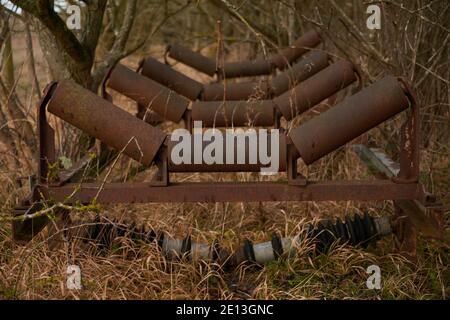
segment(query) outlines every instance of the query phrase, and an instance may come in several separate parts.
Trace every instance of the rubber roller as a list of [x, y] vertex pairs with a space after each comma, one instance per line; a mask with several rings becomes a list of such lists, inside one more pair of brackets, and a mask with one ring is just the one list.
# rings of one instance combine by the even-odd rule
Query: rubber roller
[[279, 54], [271, 58], [271, 62], [280, 70], [284, 69], [297, 60], [301, 56], [312, 48], [313, 48], [320, 44], [321, 40], [320, 34], [315, 30], [310, 30], [291, 44], [291, 46], [282, 50]]
[[342, 221], [339, 217], [335, 221], [329, 220], [324, 220], [315, 225], [310, 225], [305, 232], [293, 237], [281, 237], [274, 235], [270, 241], [255, 244], [247, 239], [232, 255], [220, 247], [218, 240], [214, 241], [212, 245], [192, 242], [190, 235], [182, 239], [174, 238], [163, 232], [158, 235], [152, 230], [148, 233], [144, 226], [139, 227], [135, 225], [127, 226], [122, 223], [109, 220], [103, 222], [97, 219], [94, 223], [89, 223], [88, 234], [84, 239], [94, 240], [103, 247], [110, 247], [116, 237], [127, 237], [134, 241], [142, 241], [146, 243], [151, 243], [156, 240], [163, 254], [167, 257], [172, 259], [186, 256], [195, 261], [212, 261], [223, 263], [227, 266], [236, 266], [244, 262], [262, 265], [279, 259], [292, 257], [298, 254], [298, 246], [305, 240], [311, 241], [315, 246], [316, 251], [320, 253], [327, 250], [333, 243], [346, 244], [365, 247], [383, 237], [391, 234], [392, 230], [389, 217], [372, 217], [366, 213], [362, 216], [356, 215], [352, 218], [347, 215]]
[[89, 135], [98, 139], [110, 147], [119, 150], [123, 150], [123, 153], [145, 165], [150, 165], [158, 151], [162, 145], [166, 137], [163, 131], [153, 127], [134, 116], [88, 90], [71, 81], [67, 81], [59, 82], [53, 93], [48, 105], [48, 111], [58, 117], [84, 131]]
[[275, 104], [270, 100], [256, 100], [254, 101], [209, 101], [207, 102], [197, 101], [192, 104], [192, 120], [197, 121], [202, 121], [203, 127], [213, 127], [266, 126], [273, 126], [275, 119]]
[[118, 64], [112, 71], [107, 82], [107, 86], [137, 102], [139, 105], [144, 106], [166, 119], [178, 123], [182, 118], [189, 105], [190, 101], [173, 91], [146, 77], [141, 75], [122, 65]]
[[354, 66], [350, 61], [344, 60], [340, 60], [302, 82], [291, 90], [274, 99], [275, 104], [276, 104], [286, 120], [291, 120], [298, 115], [304, 112], [351, 84], [357, 79], [355, 73]]
[[172, 44], [167, 47], [168, 56], [193, 68], [210, 76], [213, 76], [216, 72], [216, 65], [215, 61], [197, 52], [195, 52], [178, 44]]
[[291, 131], [289, 135], [304, 162], [308, 165], [335, 150], [409, 107], [409, 101], [400, 82], [394, 77], [388, 76], [346, 99], [332, 108]]
[[196, 100], [200, 95], [203, 89], [203, 84], [196, 81], [175, 70], [166, 64], [162, 63], [155, 59], [149, 57], [141, 62], [141, 74], [161, 84], [191, 100]]

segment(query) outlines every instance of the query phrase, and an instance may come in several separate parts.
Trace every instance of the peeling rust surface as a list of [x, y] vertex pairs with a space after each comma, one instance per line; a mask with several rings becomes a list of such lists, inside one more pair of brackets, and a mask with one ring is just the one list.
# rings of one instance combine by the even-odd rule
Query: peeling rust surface
[[269, 84], [265, 81], [247, 81], [249, 82], [229, 83], [225, 84], [221, 83], [213, 83], [204, 85], [204, 88], [202, 96], [202, 100], [207, 101], [216, 101], [225, 100], [230, 101], [243, 100], [247, 100], [252, 98], [265, 99], [270, 98], [270, 92], [271, 92]]
[[169, 66], [153, 58], [149, 57], [142, 61], [142, 69], [141, 74], [161, 84], [191, 100], [196, 100], [200, 95], [203, 89], [203, 84], [202, 84], [187, 76], [182, 73], [175, 70]]
[[278, 75], [271, 80], [270, 83], [271, 90], [273, 91], [274, 96], [278, 96], [299, 84], [301, 82], [325, 68], [329, 66], [329, 57], [327, 53], [320, 51], [314, 51], [309, 53], [302, 59], [284, 72]]
[[226, 78], [247, 77], [265, 75], [270, 75], [274, 69], [274, 65], [270, 61], [263, 59], [255, 59], [257, 60], [243, 61], [225, 63], [223, 70], [218, 71]]
[[164, 141], [166, 137], [163, 131], [153, 127], [127, 112], [71, 81], [64, 81], [58, 84], [48, 105], [48, 111], [53, 114], [103, 142], [110, 147], [120, 151], [123, 149], [125, 154], [134, 159], [146, 165], [150, 165]]
[[390, 118], [400, 112], [408, 108], [409, 102], [402, 87], [395, 77], [388, 76], [346, 99], [342, 102], [332, 108], [295, 129], [291, 131], [289, 135], [304, 162], [309, 165], [317, 160], [356, 138], [367, 131]]
[[164, 118], [176, 123], [180, 122], [189, 105], [190, 101], [164, 86], [120, 64], [118, 64], [111, 73], [107, 86], [137, 102], [139, 105], [144, 106], [148, 109], [153, 111]]
[[302, 113], [313, 107], [325, 99], [331, 96], [352, 83], [357, 80], [354, 70], [353, 64], [349, 61], [345, 60], [340, 60], [302, 82], [291, 90], [274, 99], [275, 104], [278, 106], [285, 119], [290, 120]]
[[193, 51], [178, 44], [172, 44], [167, 48], [169, 57], [174, 59], [187, 65], [212, 77], [216, 72], [216, 65], [215, 61], [197, 52]]
[[315, 30], [310, 30], [303, 35], [299, 38], [289, 47], [284, 49], [277, 55], [271, 58], [271, 63], [273, 63], [279, 70], [283, 70], [305, 53], [312, 48], [313, 48], [320, 44], [321, 40], [320, 34]]
[[249, 126], [273, 126], [275, 119], [275, 104], [270, 100], [258, 100], [254, 101], [211, 101], [205, 102], [201, 101], [197, 101], [192, 104], [192, 120], [197, 121], [201, 120], [204, 127], [216, 127]]

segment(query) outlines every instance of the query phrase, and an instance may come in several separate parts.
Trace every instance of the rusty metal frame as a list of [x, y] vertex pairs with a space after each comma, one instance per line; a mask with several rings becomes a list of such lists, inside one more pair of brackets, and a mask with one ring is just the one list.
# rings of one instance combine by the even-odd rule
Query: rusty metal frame
[[48, 181], [49, 164], [54, 163], [54, 132], [48, 123], [45, 108], [52, 90], [52, 84], [47, 91], [39, 107], [39, 140], [40, 146], [38, 183], [30, 200], [35, 201], [49, 200], [67, 203], [89, 203], [95, 195], [99, 195], [96, 200], [101, 203], [170, 202], [214, 202], [297, 201], [342, 201], [353, 200], [357, 201], [388, 200], [412, 200], [425, 201], [425, 194], [422, 186], [418, 180], [418, 173], [416, 169], [419, 165], [418, 148], [419, 127], [418, 126], [419, 108], [409, 88], [404, 86], [405, 92], [411, 100], [411, 112], [405, 124], [402, 128], [402, 141], [400, 147], [400, 154], [412, 155], [400, 162], [400, 172], [397, 177], [390, 179], [370, 181], [309, 181], [304, 177], [297, 174], [296, 164], [298, 156], [288, 139], [288, 161], [287, 174], [288, 178], [286, 182], [266, 182], [256, 183], [236, 182], [214, 183], [183, 183], [171, 182], [166, 156], [159, 154], [157, 163], [159, 170], [155, 181], [148, 183], [122, 183], [118, 184], [80, 183], [68, 183], [64, 181]]
[[[89, 203], [95, 199], [97, 203], [111, 204], [122, 203], [139, 203], [162, 202], [170, 203], [183, 202], [259, 202], [282, 201], [382, 201], [391, 200], [395, 202], [397, 225], [397, 236], [401, 243], [400, 250], [415, 253], [417, 221], [409, 219], [409, 213], [399, 204], [412, 202], [422, 204], [430, 203], [430, 199], [419, 180], [419, 143], [420, 131], [419, 120], [420, 112], [414, 93], [404, 80], [398, 78], [410, 103], [410, 111], [402, 128], [399, 152], [401, 156], [399, 173], [395, 176], [374, 180], [330, 181], [310, 181], [297, 172], [297, 160], [299, 156], [290, 139], [287, 139], [287, 157], [286, 180], [282, 182], [206, 182], [190, 183], [171, 181], [166, 147], [161, 149], [154, 162], [158, 169], [152, 182], [144, 183], [74, 183], [69, 180], [82, 164], [76, 164], [65, 173], [50, 177], [50, 166], [56, 162], [54, 131], [48, 122], [46, 108], [56, 84], [50, 84], [47, 88], [38, 109], [39, 164], [37, 183], [33, 187], [31, 194], [21, 205], [27, 207], [48, 201], [68, 204]], [[15, 223], [15, 228], [24, 239], [30, 239], [29, 233], [33, 231], [28, 220]], [[38, 229], [43, 228], [47, 222], [41, 221]], [[105, 89], [103, 95], [107, 98]]]

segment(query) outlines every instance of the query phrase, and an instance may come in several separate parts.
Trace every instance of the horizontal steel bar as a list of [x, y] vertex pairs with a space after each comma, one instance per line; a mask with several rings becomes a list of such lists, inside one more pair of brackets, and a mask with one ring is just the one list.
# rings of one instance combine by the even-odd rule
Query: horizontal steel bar
[[293, 186], [286, 183], [278, 182], [207, 183], [174, 183], [164, 187], [154, 186], [148, 183], [106, 183], [99, 194], [99, 190], [103, 186], [99, 183], [90, 183], [76, 184], [68, 184], [61, 187], [40, 187], [38, 191], [47, 199], [70, 204], [78, 201], [82, 203], [89, 203], [98, 194], [97, 203], [109, 203], [114, 204], [118, 203], [181, 202], [233, 202], [286, 201], [368, 201], [422, 199], [424, 195], [422, 184], [418, 183], [399, 184], [386, 180], [375, 180], [373, 181], [336, 181], [310, 182], [305, 186]]

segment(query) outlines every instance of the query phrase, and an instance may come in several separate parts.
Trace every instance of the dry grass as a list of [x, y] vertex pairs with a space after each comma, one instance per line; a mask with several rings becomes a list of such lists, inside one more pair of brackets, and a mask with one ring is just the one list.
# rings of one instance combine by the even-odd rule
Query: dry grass
[[[412, 264], [396, 253], [393, 238], [388, 237], [366, 250], [341, 246], [334, 247], [329, 253], [317, 255], [306, 246], [301, 246], [296, 257], [262, 267], [241, 266], [233, 270], [223, 270], [220, 265], [180, 260], [168, 261], [161, 255], [155, 244], [133, 244], [123, 239], [110, 251], [105, 251], [46, 232], [41, 234], [29, 244], [22, 246], [13, 243], [9, 223], [0, 219], [0, 299], [312, 299], [448, 299], [450, 293], [449, 250], [449, 239], [439, 242], [420, 238], [417, 264]], [[367, 54], [367, 47], [361, 52], [360, 44], [349, 30], [334, 19], [335, 25], [328, 25], [328, 6], [322, 5], [307, 19], [314, 24], [322, 23], [340, 37], [328, 42], [326, 50], [339, 56], [344, 55], [340, 48], [344, 47], [347, 55], [360, 65], [367, 79], [377, 79], [386, 73], [402, 74], [408, 77], [416, 86], [422, 106], [424, 134], [422, 140], [422, 183], [444, 201], [447, 235], [450, 203], [449, 74], [448, 49], [440, 50], [444, 40], [440, 23], [431, 25], [419, 15], [427, 14], [422, 10], [411, 16], [395, 6], [388, 8], [389, 15], [398, 17], [396, 31], [389, 26], [385, 36], [373, 34], [368, 45], [382, 50], [388, 61], [388, 65]], [[255, 242], [267, 241], [275, 231], [284, 236], [293, 235], [311, 220], [367, 211], [375, 215], [390, 215], [394, 211], [390, 202], [364, 203], [347, 202], [339, 203], [283, 203], [256, 204], [161, 204], [106, 206], [99, 208], [102, 215], [127, 221], [138, 221], [152, 228], [166, 231], [179, 237], [192, 233], [193, 241], [208, 242], [219, 239], [224, 247], [233, 249], [247, 237]], [[309, 167], [300, 169], [311, 179], [334, 179], [371, 178], [350, 147], [346, 146]], [[0, 197], [2, 205], [3, 218], [8, 217], [9, 211], [27, 192], [25, 187], [17, 187], [16, 178], [34, 173], [33, 166], [22, 165], [14, 171], [4, 165], [12, 153], [7, 150], [2, 155], [0, 174]], [[396, 157], [397, 150], [390, 144], [396, 141], [404, 116], [400, 116], [363, 136], [369, 143], [386, 149]], [[250, 181], [264, 179], [254, 174], [194, 174], [175, 176], [180, 180], [201, 180], [216, 181], [231, 180]], [[81, 266], [84, 289], [79, 291], [66, 290], [66, 268], [70, 263]], [[369, 290], [366, 286], [366, 268], [373, 264], [379, 265], [382, 273], [382, 290]], [[109, 180], [123, 181], [137, 165], [125, 158], [120, 160]], [[18, 89], [19, 95], [32, 106], [35, 101], [30, 97], [32, 91], [26, 76], [22, 75]], [[19, 67], [25, 60], [23, 42], [19, 35], [15, 44], [15, 62]], [[154, 45], [149, 52], [140, 52], [126, 62], [133, 65], [145, 54], [161, 55], [162, 46]], [[41, 86], [47, 82], [46, 66], [38, 49], [37, 57]], [[92, 220], [94, 213], [71, 215], [74, 222]], [[134, 105], [122, 98], [115, 101], [127, 110], [133, 110]], [[151, 172], [141, 172], [134, 179], [138, 181], [149, 181]], [[231, 57], [241, 56], [234, 45], [229, 48]], [[73, 144], [74, 140], [64, 141], [64, 133], [58, 132], [61, 144]], [[35, 157], [28, 155], [29, 162], [35, 166]], [[163, 125], [166, 130], [173, 130], [173, 126]], [[408, 32], [399, 32], [409, 25]], [[301, 116], [295, 123], [305, 121]], [[177, 65], [184, 72], [191, 72]]]

